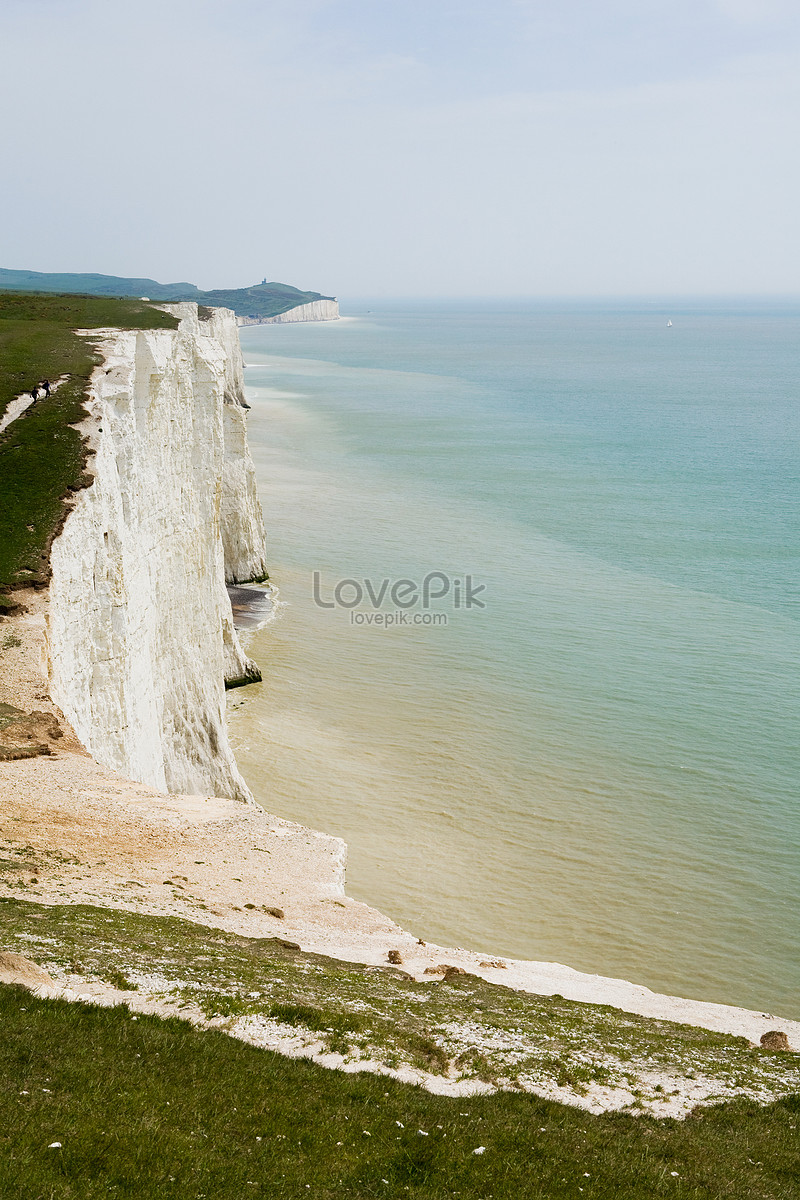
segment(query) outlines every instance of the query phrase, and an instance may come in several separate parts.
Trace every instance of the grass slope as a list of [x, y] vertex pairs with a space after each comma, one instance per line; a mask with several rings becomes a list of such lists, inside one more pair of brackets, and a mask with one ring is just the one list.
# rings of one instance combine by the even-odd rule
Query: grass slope
[[86, 482], [84, 475], [85, 456], [80, 435], [69, 426], [81, 420], [88, 381], [99, 358], [88, 341], [73, 330], [110, 327], [135, 328], [175, 328], [177, 319], [140, 301], [91, 297], [14, 293], [0, 294], [0, 416], [10, 401], [44, 377], [53, 382], [65, 374], [69, 380], [48, 398], [39, 400], [0, 435], [0, 590], [26, 583], [45, 581], [50, 543], [63, 518], [65, 497]]
[[0, 289], [84, 294], [111, 297], [140, 297], [145, 294], [150, 300], [168, 301], [189, 300], [211, 307], [228, 307], [239, 315], [257, 318], [271, 317], [303, 304], [322, 299], [332, 299], [317, 292], [300, 290], [289, 285], [273, 282], [256, 285], [248, 288], [202, 291], [193, 284], [184, 282], [164, 285], [149, 279], [75, 273], [52, 274], [27, 271], [19, 271], [0, 268]]
[[167, 301], [181, 299], [196, 299], [200, 290], [192, 283], [184, 282], [163, 285], [152, 279], [110, 276], [96, 273], [46, 273], [24, 270], [15, 270], [0, 268], [0, 289], [30, 292], [53, 292], [65, 294], [75, 293], [110, 297], [140, 297], [146, 294], [150, 300]]
[[215, 1032], [200, 1032], [178, 1020], [131, 1016], [125, 1007], [110, 1009], [35, 999], [21, 988], [1, 987], [0, 994], [0, 1197], [71, 1200], [117, 1197], [236, 1200], [246, 1197], [394, 1197], [430, 1200], [453, 1196], [491, 1200], [581, 1197], [585, 1200], [642, 1200], [659, 1197], [692, 1200], [794, 1200], [800, 1193], [800, 1159], [797, 1130], [800, 1102], [796, 1097], [763, 1109], [746, 1101], [704, 1110], [683, 1122], [614, 1115], [595, 1117], [534, 1097], [508, 1094], [452, 1100], [372, 1075], [349, 1076], [243, 1045]]
[[[294, 1035], [323, 1054], [341, 1055], [346, 1066], [369, 1060], [394, 1070], [408, 1066], [436, 1075], [546, 1093], [550, 1099], [579, 1100], [596, 1087], [624, 1089], [633, 1112], [647, 1105], [660, 1115], [675, 1093], [721, 1100], [744, 1095], [763, 1101], [800, 1091], [800, 1056], [752, 1048], [746, 1040], [674, 1023], [643, 1018], [606, 1006], [517, 992], [472, 976], [456, 976], [445, 982], [417, 983], [395, 968], [367, 967], [301, 951], [274, 938], [246, 938], [184, 920], [81, 905], [45, 905], [5, 897], [0, 900], [0, 948], [29, 954], [80, 993], [94, 979], [168, 1003], [175, 1008], [188, 1003], [231, 1031], [272, 1036]], [[21, 850], [0, 865], [8, 875], [36, 866]], [[184, 885], [174, 880], [176, 899]]]

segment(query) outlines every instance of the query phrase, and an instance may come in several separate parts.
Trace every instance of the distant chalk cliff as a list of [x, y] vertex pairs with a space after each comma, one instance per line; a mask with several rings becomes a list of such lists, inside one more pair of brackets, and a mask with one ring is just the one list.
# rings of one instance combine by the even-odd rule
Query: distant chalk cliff
[[243, 326], [259, 325], [276, 323], [330, 321], [340, 319], [338, 301], [334, 299], [322, 299], [297, 306], [277, 315], [263, 318], [257, 318], [242, 316], [238, 316], [238, 325]]
[[99, 347], [104, 360], [93, 375], [83, 430], [93, 452], [88, 462], [95, 481], [81, 493], [52, 549], [48, 649], [51, 694], [90, 753], [101, 764], [161, 790], [252, 799], [230, 748], [225, 719], [225, 683], [260, 677], [239, 644], [225, 582], [262, 579], [266, 576], [264, 527], [246, 435], [241, 352], [234, 313], [217, 308], [201, 321], [195, 303], [170, 306], [182, 318], [176, 330], [109, 331]]

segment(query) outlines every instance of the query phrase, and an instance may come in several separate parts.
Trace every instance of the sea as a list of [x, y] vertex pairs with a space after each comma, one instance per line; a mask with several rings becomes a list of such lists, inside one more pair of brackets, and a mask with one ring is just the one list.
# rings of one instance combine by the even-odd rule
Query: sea
[[251, 446], [266, 520], [274, 618], [245, 636], [265, 681], [229, 695], [230, 726], [238, 762], [258, 802], [272, 812], [346, 839], [349, 891], [426, 940], [501, 955], [564, 963], [581, 971], [632, 980], [657, 991], [800, 1016], [800, 300], [396, 301], [343, 301], [341, 321], [243, 328]]

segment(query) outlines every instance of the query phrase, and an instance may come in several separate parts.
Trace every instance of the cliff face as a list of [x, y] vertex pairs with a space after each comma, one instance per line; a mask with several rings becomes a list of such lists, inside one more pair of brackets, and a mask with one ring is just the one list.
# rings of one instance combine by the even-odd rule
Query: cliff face
[[227, 309], [212, 309], [210, 319], [201, 323], [201, 330], [215, 339], [222, 348], [224, 356], [224, 381], [223, 436], [224, 460], [221, 483], [221, 509], [220, 530], [223, 542], [225, 577], [228, 583], [264, 580], [267, 576], [262, 513], [258, 499], [254, 465], [247, 444], [246, 415], [247, 407], [244, 395], [243, 360], [235, 316]]
[[234, 314], [221, 309], [200, 323], [194, 303], [170, 306], [182, 318], [178, 330], [110, 331], [100, 346], [105, 362], [94, 374], [84, 430], [94, 454], [89, 463], [95, 482], [81, 493], [52, 549], [48, 645], [51, 694], [90, 753], [99, 763], [161, 790], [251, 799], [235, 763], [226, 732], [224, 683], [258, 673], [240, 649], [224, 580], [264, 577], [264, 531], [246, 439], [241, 358]]
[[319, 321], [326, 321], [340, 319], [338, 301], [330, 299], [323, 299], [298, 306], [276, 316], [265, 318], [238, 317], [238, 325], [243, 326], [258, 325], [276, 323]]

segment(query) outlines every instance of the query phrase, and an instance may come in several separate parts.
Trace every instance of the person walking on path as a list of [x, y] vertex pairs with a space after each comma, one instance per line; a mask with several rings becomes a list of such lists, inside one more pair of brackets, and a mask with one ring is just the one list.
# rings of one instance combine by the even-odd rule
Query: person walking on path
[[50, 388], [50, 383], [48, 379], [45, 379], [40, 382], [39, 387], [43, 389], [45, 397], [49, 397], [51, 393]]
[[30, 394], [32, 398], [32, 402], [35, 402], [38, 398], [38, 385], [34, 384], [30, 390]]

